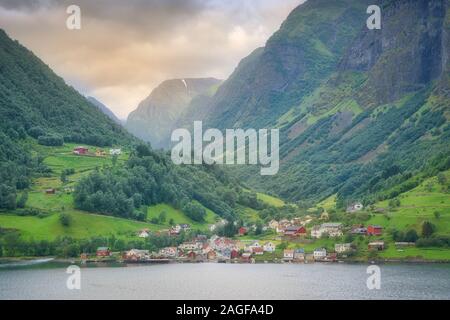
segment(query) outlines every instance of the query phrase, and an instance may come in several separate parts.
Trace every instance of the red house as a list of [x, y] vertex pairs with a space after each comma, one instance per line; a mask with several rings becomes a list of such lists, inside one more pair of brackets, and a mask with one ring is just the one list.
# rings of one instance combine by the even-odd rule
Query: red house
[[88, 152], [88, 148], [80, 146], [73, 148], [73, 153], [79, 155], [86, 155]]
[[233, 249], [232, 251], [231, 249], [230, 258], [233, 259], [237, 259], [239, 256], [239, 252], [237, 250]]
[[246, 234], [247, 232], [247, 228], [244, 227], [240, 227], [238, 231], [239, 235], [242, 236]]
[[98, 248], [96, 253], [97, 257], [107, 257], [111, 255], [111, 252], [109, 248], [107, 247], [100, 247]]
[[367, 234], [370, 235], [378, 236], [382, 234], [382, 227], [377, 225], [369, 225], [367, 228]]
[[284, 235], [287, 236], [293, 237], [302, 236], [306, 235], [306, 228], [302, 226], [288, 226], [284, 231]]

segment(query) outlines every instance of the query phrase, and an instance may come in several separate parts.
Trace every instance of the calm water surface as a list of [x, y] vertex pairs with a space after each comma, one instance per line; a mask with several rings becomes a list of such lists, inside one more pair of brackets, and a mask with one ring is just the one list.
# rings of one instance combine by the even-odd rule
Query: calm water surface
[[110, 267], [81, 268], [81, 290], [68, 290], [66, 286], [68, 275], [62, 267], [53, 268], [41, 267], [25, 268], [21, 267], [7, 268], [0, 268], [0, 299], [182, 299], [186, 300], [199, 299], [224, 299], [228, 300], [243, 299], [450, 299], [450, 264], [396, 265], [381, 265], [381, 290], [368, 290], [366, 284], [367, 276], [366, 265], [328, 264], [260, 264], [252, 265], [204, 263], [202, 264], [138, 265], [114, 268]]

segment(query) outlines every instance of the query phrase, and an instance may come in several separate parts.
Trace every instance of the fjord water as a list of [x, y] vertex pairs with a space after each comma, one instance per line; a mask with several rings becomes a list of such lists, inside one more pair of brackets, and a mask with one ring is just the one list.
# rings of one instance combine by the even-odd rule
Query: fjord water
[[258, 264], [254, 265], [205, 263], [198, 264], [140, 265], [124, 267], [97, 267], [81, 269], [81, 290], [69, 290], [66, 286], [68, 275], [65, 268], [33, 268], [29, 269], [15, 268], [0, 270], [0, 299], [181, 299], [185, 300], [200, 299], [375, 299], [450, 299], [450, 264], [429, 264], [411, 265], [407, 264], [389, 265], [381, 265], [381, 290], [368, 290], [366, 283], [368, 277], [366, 265], [332, 264], [311, 264], [307, 265], [293, 264]]

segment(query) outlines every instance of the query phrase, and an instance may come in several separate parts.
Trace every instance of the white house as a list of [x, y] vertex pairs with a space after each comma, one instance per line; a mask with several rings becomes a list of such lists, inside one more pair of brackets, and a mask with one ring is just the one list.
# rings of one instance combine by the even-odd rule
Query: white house
[[335, 244], [335, 252], [338, 253], [345, 253], [351, 251], [351, 243], [345, 243], [343, 244]]
[[283, 258], [284, 260], [288, 260], [289, 261], [294, 259], [294, 250], [290, 249], [285, 249], [283, 253]]
[[266, 242], [263, 247], [264, 251], [267, 252], [274, 252], [276, 248], [276, 245], [274, 243], [270, 242]]
[[167, 247], [165, 248], [164, 248], [159, 251], [160, 255], [167, 257], [176, 257], [177, 255], [177, 248], [175, 247]]
[[110, 149], [109, 151], [110, 155], [120, 155], [122, 154], [122, 150], [119, 148], [115, 148], [117, 149]]
[[327, 253], [325, 248], [319, 248], [314, 250], [313, 255], [315, 260], [322, 260], [326, 258]]
[[352, 213], [360, 211], [364, 208], [363, 204], [359, 202], [355, 202], [357, 203], [354, 203], [347, 207], [347, 210], [346, 210], [348, 213]]
[[148, 230], [141, 230], [140, 232], [139, 230], [138, 237], [141, 238], [147, 238], [149, 237], [149, 233]]
[[323, 223], [322, 225], [318, 226], [314, 226], [311, 231], [311, 237], [314, 238], [320, 238], [325, 234], [326, 234], [330, 237], [338, 237], [343, 235], [342, 230], [342, 224], [340, 223]]

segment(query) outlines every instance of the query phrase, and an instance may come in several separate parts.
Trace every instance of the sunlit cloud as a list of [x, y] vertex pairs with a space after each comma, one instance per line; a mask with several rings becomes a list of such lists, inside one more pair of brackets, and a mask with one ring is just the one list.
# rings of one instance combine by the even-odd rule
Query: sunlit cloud
[[[93, 1], [89, 0], [69, 1], [41, 0], [0, 0], [0, 27], [31, 50], [68, 82], [84, 94], [94, 96], [111, 108], [113, 112], [121, 118], [125, 118], [160, 82], [170, 78], [205, 77], [227, 78], [241, 59], [258, 47], [263, 46], [270, 35], [277, 30], [290, 11], [303, 0], [239, 0], [223, 1], [167, 0], [155, 1], [133, 0], [129, 1], [111, 0]], [[65, 26], [67, 15], [65, 11], [69, 4], [80, 5], [82, 16], [82, 30], [70, 31]]]

